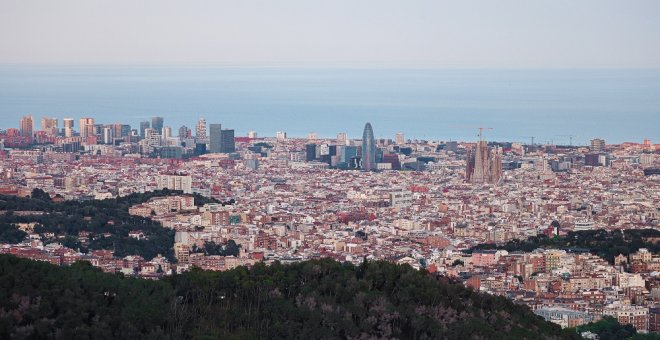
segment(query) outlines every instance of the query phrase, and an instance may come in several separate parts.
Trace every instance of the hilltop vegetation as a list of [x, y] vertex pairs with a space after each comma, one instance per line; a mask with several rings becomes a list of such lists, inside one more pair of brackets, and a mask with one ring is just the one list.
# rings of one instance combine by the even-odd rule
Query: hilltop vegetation
[[574, 331], [577, 333], [590, 332], [598, 335], [599, 340], [617, 340], [621, 339], [636, 340], [656, 340], [660, 339], [660, 335], [656, 333], [649, 333], [645, 334], [637, 333], [637, 330], [631, 324], [622, 325], [614, 318], [610, 316], [604, 316], [601, 320], [574, 328], [567, 330], [568, 331]]
[[269, 338], [392, 338], [415, 339], [525, 338], [532, 339], [576, 337], [575, 333], [566, 334], [556, 325], [546, 322], [524, 306], [516, 305], [504, 298], [477, 293], [460, 285], [437, 280], [426, 272], [384, 262], [370, 262], [357, 266], [326, 260], [307, 261], [291, 265], [257, 265], [250, 269], [243, 267], [224, 272], [213, 272], [196, 270], [159, 281], [141, 280], [103, 273], [87, 264], [78, 263], [70, 267], [55, 267], [47, 263], [35, 262], [0, 254], [0, 338], [111, 338], [124, 339], [147, 338], [211, 338], [234, 339]]
[[[19, 243], [27, 234], [15, 227], [16, 223], [36, 223], [34, 231], [42, 236], [46, 233], [67, 236], [63, 239], [43, 239], [47, 242], [62, 242], [68, 247], [84, 251], [100, 249], [115, 250], [115, 256], [122, 257], [128, 255], [139, 255], [149, 260], [161, 253], [173, 261], [174, 230], [163, 228], [160, 223], [147, 218], [129, 215], [128, 210], [130, 206], [145, 202], [154, 197], [182, 194], [180, 191], [163, 190], [125, 196], [113, 199], [99, 200], [53, 202], [48, 194], [36, 188], [30, 197], [0, 196], [0, 211], [5, 211], [0, 217], [0, 242], [9, 243]], [[146, 236], [147, 240], [137, 240], [128, 236], [129, 232], [135, 230], [142, 231]], [[89, 232], [93, 235], [88, 243], [84, 244], [78, 240], [79, 232]], [[199, 205], [218, 202], [195, 194], [195, 203]], [[15, 214], [16, 211], [29, 211], [44, 212], [40, 215], [36, 214], [26, 216]]]
[[654, 253], [660, 252], [660, 242], [655, 242], [655, 238], [660, 238], [660, 230], [651, 229], [611, 230], [598, 229], [600, 230], [576, 231], [569, 231], [566, 236], [550, 238], [543, 234], [530, 237], [526, 240], [512, 240], [500, 245], [494, 244], [481, 244], [472, 248], [472, 250], [485, 249], [503, 249], [509, 251], [522, 251], [529, 252], [539, 248], [569, 249], [570, 248], [584, 248], [612, 263], [617, 255], [622, 254], [627, 256], [641, 248], [645, 248]]

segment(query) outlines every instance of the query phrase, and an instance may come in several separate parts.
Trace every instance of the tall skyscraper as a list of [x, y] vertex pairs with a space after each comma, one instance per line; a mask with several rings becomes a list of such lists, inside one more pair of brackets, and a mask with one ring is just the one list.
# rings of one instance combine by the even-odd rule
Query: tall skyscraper
[[151, 127], [150, 122], [148, 121], [143, 121], [141, 122], [140, 123], [140, 136], [141, 138], [145, 138], [146, 137], [145, 132], [145, 130]]
[[163, 117], [153, 117], [151, 121], [151, 128], [156, 130], [157, 131], [161, 132], [163, 127], [164, 119]]
[[347, 163], [351, 162], [351, 160], [357, 157], [357, 147], [355, 146], [340, 146], [338, 152], [340, 157], [339, 161], [342, 162]]
[[172, 136], [172, 132], [171, 127], [167, 126], [166, 126], [162, 128], [161, 133], [162, 138], [165, 142]]
[[314, 160], [317, 158], [316, 153], [317, 145], [315, 144], [306, 144], [305, 149], [306, 153], [306, 157], [305, 160], [309, 162]]
[[224, 153], [232, 153], [236, 151], [235, 148], [235, 131], [232, 129], [223, 129], [225, 130], [221, 130], [221, 152]]
[[178, 129], [178, 136], [180, 140], [191, 138], [191, 131], [186, 125], [182, 126]]
[[501, 180], [502, 174], [501, 154], [500, 150], [489, 148], [486, 141], [480, 139], [474, 151], [470, 150], [467, 155], [466, 174], [466, 181], [473, 183], [486, 183], [497, 184]]
[[121, 136], [122, 128], [122, 124], [117, 122], [118, 123], [116, 123], [102, 127], [99, 133], [99, 136], [100, 134], [103, 140], [104, 136], [104, 132], [103, 129], [106, 127], [108, 127], [112, 129], [113, 138], [114, 137], [120, 138]]
[[400, 132], [395, 135], [395, 142], [397, 145], [401, 145], [405, 144], [404, 134]]
[[362, 142], [362, 170], [367, 171], [372, 171], [376, 169], [376, 159], [375, 161], [376, 151], [375, 140], [371, 123], [367, 122], [364, 128]]
[[130, 135], [131, 131], [131, 126], [127, 124], [123, 124], [121, 125], [120, 136], [122, 137], [126, 137]]
[[58, 135], [58, 122], [57, 118], [42, 117], [41, 122], [41, 130], [46, 132], [49, 135], [54, 136]]
[[103, 143], [106, 144], [111, 144], [113, 143], [114, 129], [109, 127], [105, 127], [104, 129], [103, 127]]
[[277, 131], [276, 134], [276, 138], [278, 141], [282, 141], [287, 139], [287, 135], [286, 132], [281, 131]]
[[222, 153], [222, 133], [221, 124], [209, 124], [209, 153]]
[[33, 133], [34, 125], [33, 118], [31, 115], [27, 115], [23, 117], [22, 117], [20, 121], [20, 132], [21, 136], [26, 137], [33, 137]]
[[74, 119], [70, 118], [64, 118], [63, 121], [64, 133], [65, 137], [72, 137], [74, 133]]
[[200, 118], [197, 123], [195, 132], [195, 136], [197, 140], [206, 140], [207, 138], [207, 124], [205, 118]]
[[597, 139], [593, 139], [590, 141], [591, 145], [590, 147], [591, 151], [595, 151], [597, 152], [604, 151], [605, 147], [605, 140], [596, 138]]
[[92, 118], [82, 118], [81, 117], [79, 126], [80, 128], [80, 136], [84, 138], [88, 137], [93, 136], [95, 135], [94, 130], [94, 119]]

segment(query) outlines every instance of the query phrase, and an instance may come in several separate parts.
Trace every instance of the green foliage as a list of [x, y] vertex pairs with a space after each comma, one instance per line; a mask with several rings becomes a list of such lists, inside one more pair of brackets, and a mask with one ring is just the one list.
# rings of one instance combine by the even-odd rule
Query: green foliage
[[0, 243], [9, 243], [13, 244], [18, 243], [24, 240], [27, 235], [25, 232], [17, 228], [16, 226], [9, 223], [4, 223], [0, 222]]
[[25, 338], [56, 338], [60, 339], [101, 338], [133, 339], [149, 337], [154, 338], [161, 338], [165, 335], [169, 310], [168, 307], [173, 297], [171, 286], [165, 282], [151, 281], [126, 278], [104, 273], [86, 263], [77, 263], [69, 267], [56, 267], [44, 262], [31, 261], [0, 254], [0, 339]]
[[80, 241], [75, 237], [71, 235], [68, 235], [63, 238], [65, 239], [60, 240], [61, 244], [65, 247], [73, 249], [79, 249], [84, 252], [87, 250], [82, 245]]
[[[14, 196], [0, 196], [0, 211], [6, 211], [5, 215], [0, 215], [0, 241], [10, 243], [18, 243], [25, 237], [25, 233], [16, 229], [11, 224], [36, 222], [35, 232], [42, 235], [47, 232], [66, 236], [63, 241], [66, 246], [83, 251], [101, 249], [114, 250], [116, 256], [121, 257], [134, 254], [150, 259], [160, 254], [174, 261], [174, 256], [172, 247], [174, 242], [174, 230], [163, 228], [161, 224], [150, 219], [128, 214], [129, 206], [145, 202], [154, 197], [181, 194], [177, 191], [164, 190], [126, 196], [114, 199], [99, 200], [54, 202], [44, 197], [49, 195], [36, 188], [31, 197], [25, 198]], [[78, 236], [81, 231], [91, 232], [93, 236], [85, 248], [78, 240]], [[142, 241], [127, 236], [132, 229], [141, 231], [148, 237]], [[13, 211], [42, 211], [43, 215], [17, 216]]]
[[654, 253], [660, 252], [660, 243], [655, 243], [649, 238], [655, 238], [660, 237], [660, 230], [651, 229], [611, 230], [598, 229], [600, 230], [576, 231], [571, 231], [564, 237], [559, 237], [549, 238], [543, 234], [530, 237], [526, 240], [512, 240], [502, 245], [488, 244], [481, 244], [472, 248], [472, 250], [483, 249], [504, 249], [508, 251], [522, 251], [529, 252], [539, 248], [554, 248], [558, 249], [579, 248], [584, 248], [612, 263], [617, 255], [622, 254], [627, 256], [631, 253], [635, 252], [640, 248], [647, 248]]
[[51, 201], [51, 199], [50, 195], [41, 189], [37, 188], [35, 188], [31, 193], [31, 197], [35, 199], [46, 201]]
[[213, 272], [196, 269], [158, 281], [131, 279], [103, 273], [87, 264], [76, 264], [68, 268], [0, 255], [0, 312], [0, 333], [0, 338], [30, 337], [35, 338], [195, 338], [206, 339], [303, 338], [315, 339], [324, 338], [480, 339], [544, 339], [577, 338], [576, 334], [565, 333], [557, 326], [535, 315], [525, 306], [517, 305], [503, 297], [486, 295], [432, 276], [425, 271], [385, 262], [364, 262], [359, 266], [328, 260], [316, 260], [287, 265], [276, 263], [270, 266], [260, 263], [249, 269], [242, 267], [223, 272]]
[[575, 330], [577, 333], [590, 332], [597, 334], [600, 340], [608, 340], [629, 339], [637, 334], [636, 329], [631, 325], [621, 325], [614, 317], [606, 316], [597, 322], [580, 326]]
[[203, 248], [198, 248], [194, 245], [192, 251], [198, 253], [203, 253], [207, 255], [233, 256], [237, 257], [239, 256], [240, 246], [236, 244], [234, 240], [229, 240], [226, 245], [221, 244], [217, 244], [213, 241], [205, 243]]
[[273, 147], [272, 145], [264, 142], [257, 142], [259, 143], [255, 143], [253, 146], [257, 147], [261, 147], [267, 149], [269, 149]]

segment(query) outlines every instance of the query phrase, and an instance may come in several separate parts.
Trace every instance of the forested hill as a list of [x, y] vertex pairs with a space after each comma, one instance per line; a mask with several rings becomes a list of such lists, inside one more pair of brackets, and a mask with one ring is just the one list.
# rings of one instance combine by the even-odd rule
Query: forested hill
[[106, 339], [169, 338], [240, 339], [263, 338], [313, 339], [350, 338], [453, 339], [487, 338], [500, 339], [528, 338], [533, 339], [573, 337], [575, 333], [562, 333], [559, 327], [536, 316], [526, 307], [514, 304], [504, 298], [477, 293], [460, 285], [440, 281], [423, 271], [384, 262], [370, 262], [357, 266], [326, 260], [308, 261], [290, 265], [275, 264], [270, 266], [259, 264], [250, 269], [243, 267], [221, 273], [197, 270], [158, 281], [142, 280], [104, 273], [85, 263], [77, 263], [70, 267], [59, 267], [0, 254], [0, 338], [58, 338], [62, 339], [85, 338]]

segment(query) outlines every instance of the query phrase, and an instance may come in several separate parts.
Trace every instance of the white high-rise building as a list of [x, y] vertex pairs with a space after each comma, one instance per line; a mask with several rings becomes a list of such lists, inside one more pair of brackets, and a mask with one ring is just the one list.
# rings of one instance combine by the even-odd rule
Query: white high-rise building
[[195, 131], [195, 135], [196, 139], [201, 140], [206, 140], [207, 138], [207, 123], [205, 119], [206, 118], [200, 118], [197, 123]]
[[318, 155], [322, 156], [325, 155], [329, 155], [330, 149], [328, 144], [322, 144], [317, 147], [317, 151]]
[[157, 189], [161, 190], [166, 188], [172, 190], [180, 190], [187, 194], [192, 194], [192, 179], [190, 175], [159, 175], [157, 178]]
[[278, 141], [282, 141], [287, 139], [287, 135], [286, 132], [278, 131], [276, 134], [276, 138]]
[[113, 142], [114, 129], [109, 127], [105, 127], [104, 129], [103, 127], [103, 143], [106, 144], [112, 144]]
[[147, 128], [149, 129], [145, 129], [145, 141], [146, 139], [148, 145], [152, 147], [161, 145], [161, 136], [156, 130], [152, 128]]
[[405, 144], [405, 140], [404, 135], [402, 132], [400, 132], [395, 135], [395, 141], [397, 145], [401, 145]]
[[348, 145], [348, 139], [347, 134], [342, 132], [337, 134], [336, 143], [339, 145]]
[[172, 131], [171, 127], [167, 126], [166, 126], [164, 127], [163, 127], [161, 135], [162, 135], [162, 139], [164, 142], [168, 140], [172, 135]]
[[311, 140], [312, 141], [317, 139], [317, 134], [314, 132], [310, 132], [308, 135], [308, 140]]
[[257, 132], [255, 131], [249, 131], [248, 134], [248, 138], [254, 139], [258, 138], [257, 136]]

